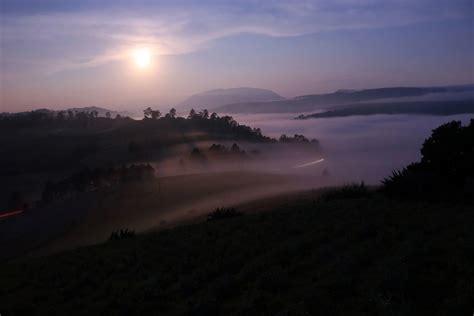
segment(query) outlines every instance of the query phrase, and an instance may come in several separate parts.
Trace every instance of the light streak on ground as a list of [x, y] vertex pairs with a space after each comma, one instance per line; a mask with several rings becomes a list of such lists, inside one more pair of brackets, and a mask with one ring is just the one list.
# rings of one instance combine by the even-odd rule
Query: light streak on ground
[[316, 164], [320, 163], [324, 161], [324, 158], [311, 162], [308, 163], [295, 166], [291, 167], [294, 168], [302, 168], [310, 166]]
[[3, 218], [15, 215], [23, 212], [23, 210], [18, 210], [20, 211], [15, 211], [7, 213], [1, 214], [0, 213], [0, 218]]

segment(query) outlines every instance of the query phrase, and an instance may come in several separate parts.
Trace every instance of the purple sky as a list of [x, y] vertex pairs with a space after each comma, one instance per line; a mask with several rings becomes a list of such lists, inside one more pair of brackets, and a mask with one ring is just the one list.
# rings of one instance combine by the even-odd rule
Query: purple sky
[[[336, 90], [342, 88], [366, 88], [386, 86], [415, 85], [422, 86], [474, 83], [474, 8], [471, 0], [405, 0], [377, 1], [373, 0], [257, 1], [161, 1], [139, 0], [133, 2], [121, 0], [96, 1], [50, 0], [1, 0], [0, 111], [21, 111], [40, 107], [59, 108], [93, 105], [132, 110], [148, 105], [168, 108], [191, 94], [209, 89], [248, 86], [272, 89], [286, 97]], [[133, 50], [147, 47], [153, 53], [150, 69], [137, 69], [133, 61]]]

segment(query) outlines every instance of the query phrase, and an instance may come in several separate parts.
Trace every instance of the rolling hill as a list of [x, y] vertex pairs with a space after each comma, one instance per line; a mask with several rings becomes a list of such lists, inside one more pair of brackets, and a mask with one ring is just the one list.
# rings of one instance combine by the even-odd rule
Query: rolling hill
[[353, 104], [345, 106], [342, 108], [306, 115], [301, 115], [297, 117], [298, 119], [319, 118], [340, 117], [360, 115], [393, 114], [416, 114], [439, 115], [449, 115], [474, 113], [474, 100], [461, 100], [457, 101], [433, 101], [411, 102], [370, 103]]
[[204, 92], [193, 95], [178, 105], [178, 108], [185, 110], [189, 110], [193, 108], [196, 110], [209, 109], [213, 109], [220, 106], [236, 103], [257, 102], [279, 101], [285, 98], [270, 90], [254, 88], [243, 87], [241, 88], [219, 89]]
[[420, 97], [430, 95], [454, 94], [472, 91], [474, 91], [474, 85], [464, 85], [462, 86], [438, 87], [399, 87], [383, 88], [359, 90], [355, 91], [351, 90], [339, 90], [333, 93], [309, 95], [301, 96], [285, 100], [266, 102], [243, 102], [225, 105], [217, 108], [216, 111], [227, 113], [298, 113], [319, 110], [330, 110], [337, 106], [377, 100], [390, 100], [414, 97]]
[[182, 226], [65, 252], [56, 255], [11, 262], [0, 262], [0, 310], [14, 314], [106, 314], [215, 315], [380, 315], [466, 315], [472, 311], [474, 272], [474, 257], [469, 255], [474, 239], [472, 227], [473, 213], [469, 206], [461, 203], [445, 205], [400, 200], [395, 202], [377, 194], [322, 200], [319, 192], [312, 191], [257, 201], [245, 207], [237, 207], [245, 214], [237, 217]]

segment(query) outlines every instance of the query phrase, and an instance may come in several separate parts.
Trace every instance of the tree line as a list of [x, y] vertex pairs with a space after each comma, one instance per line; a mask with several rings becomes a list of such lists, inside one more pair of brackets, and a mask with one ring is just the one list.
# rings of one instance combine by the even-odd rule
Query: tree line
[[89, 169], [87, 168], [75, 173], [69, 177], [57, 182], [48, 181], [43, 189], [41, 203], [48, 203], [57, 199], [73, 195], [73, 194], [92, 191], [122, 183], [141, 181], [148, 181], [155, 178], [155, 169], [149, 164], [134, 164], [127, 166]]

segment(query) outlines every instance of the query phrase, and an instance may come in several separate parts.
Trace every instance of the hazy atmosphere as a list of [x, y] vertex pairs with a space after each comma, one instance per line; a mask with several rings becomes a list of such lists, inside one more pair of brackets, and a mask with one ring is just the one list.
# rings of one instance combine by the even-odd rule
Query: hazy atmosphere
[[0, 0], [0, 316], [19, 315], [316, 315], [474, 315], [474, 2], [470, 0], [238, 0], [234, 1], [146, 0]]
[[[212, 89], [248, 86], [271, 89], [286, 97], [348, 89], [375, 88], [385, 86], [427, 86], [472, 83], [474, 49], [473, 44], [472, 0], [362, 1], [221, 1], [100, 1], [60, 1], [2, 0], [1, 5], [1, 110], [12, 112], [47, 107], [58, 109], [79, 106], [107, 106], [122, 110], [139, 110], [146, 105], [168, 108], [194, 93]], [[136, 51], [144, 48], [151, 55], [150, 68], [136, 68], [134, 58]]]

